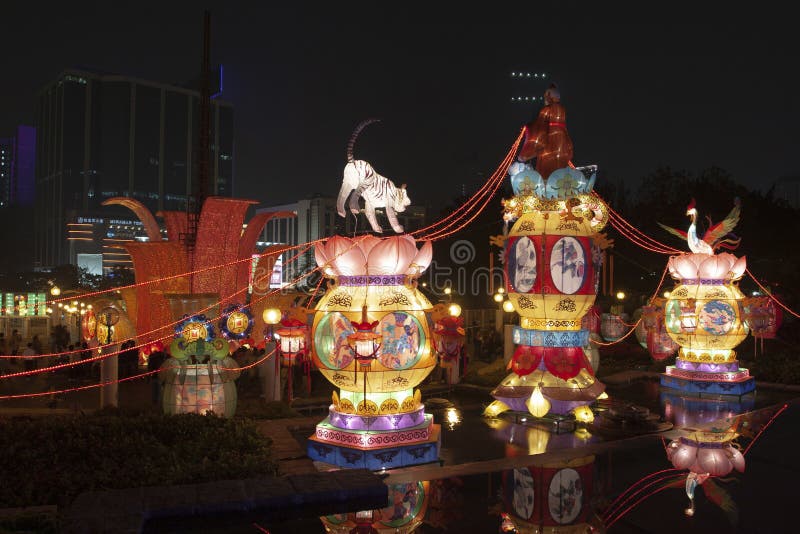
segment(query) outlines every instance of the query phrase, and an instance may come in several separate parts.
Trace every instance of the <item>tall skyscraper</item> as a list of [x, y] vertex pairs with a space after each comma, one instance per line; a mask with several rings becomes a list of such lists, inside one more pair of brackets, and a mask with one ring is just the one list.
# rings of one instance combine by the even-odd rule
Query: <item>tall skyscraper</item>
[[34, 179], [36, 130], [30, 126], [18, 126], [13, 137], [0, 138], [0, 207], [7, 207], [13, 205], [24, 207], [32, 207], [34, 200]]
[[[37, 130], [35, 265], [45, 267], [77, 262], [79, 254], [103, 255], [103, 269], [130, 263], [119, 244], [130, 239], [141, 239], [130, 211], [114, 206], [101, 207], [102, 202], [113, 197], [126, 196], [140, 201], [154, 213], [163, 210], [186, 210], [188, 197], [196, 190], [200, 92], [194, 88], [169, 85], [121, 75], [68, 69], [40, 91], [36, 113]], [[213, 185], [210, 195], [231, 196], [233, 181], [233, 106], [229, 103], [213, 97], [210, 112], [210, 173]], [[211, 85], [217, 95], [222, 86], [221, 67]], [[129, 229], [134, 233], [122, 236], [114, 230]], [[109, 237], [117, 243], [109, 253]]]

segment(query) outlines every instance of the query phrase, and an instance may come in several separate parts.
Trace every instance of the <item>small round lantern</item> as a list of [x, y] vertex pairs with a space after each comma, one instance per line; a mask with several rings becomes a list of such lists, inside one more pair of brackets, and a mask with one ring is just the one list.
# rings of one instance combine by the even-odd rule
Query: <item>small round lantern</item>
[[355, 358], [361, 366], [368, 367], [371, 365], [371, 361], [377, 358], [377, 354], [380, 348], [382, 340], [382, 336], [373, 330], [378, 326], [379, 321], [369, 322], [367, 315], [367, 306], [362, 307], [362, 320], [360, 323], [356, 322], [351, 323], [355, 329], [354, 333], [347, 336], [348, 343], [355, 353]]
[[290, 366], [295, 363], [299, 355], [305, 350], [305, 346], [307, 326], [297, 319], [291, 318], [280, 321], [281, 327], [275, 333], [279, 338], [283, 366]]

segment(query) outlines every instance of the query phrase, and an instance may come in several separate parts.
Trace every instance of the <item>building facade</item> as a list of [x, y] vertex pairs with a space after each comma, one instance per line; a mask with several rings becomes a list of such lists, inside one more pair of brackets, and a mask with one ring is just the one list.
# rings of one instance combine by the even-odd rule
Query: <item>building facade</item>
[[13, 137], [0, 138], [0, 207], [16, 206], [31, 207], [34, 203], [34, 184], [36, 129], [31, 126], [18, 126]]
[[[141, 202], [154, 213], [163, 210], [186, 210], [187, 200], [197, 188], [197, 160], [199, 141], [200, 93], [196, 90], [119, 75], [68, 69], [39, 93], [37, 107], [36, 219], [34, 227], [34, 267], [44, 268], [65, 264], [77, 264], [79, 254], [102, 254], [104, 271], [130, 261], [123, 249], [111, 247], [102, 239], [143, 239], [144, 234], [129, 211], [118, 206], [102, 206], [102, 202], [113, 197], [129, 197]], [[213, 186], [206, 194], [231, 197], [233, 182], [233, 107], [228, 103], [213, 97], [210, 115], [210, 176]], [[217, 88], [222, 87], [220, 79], [215, 81]]]

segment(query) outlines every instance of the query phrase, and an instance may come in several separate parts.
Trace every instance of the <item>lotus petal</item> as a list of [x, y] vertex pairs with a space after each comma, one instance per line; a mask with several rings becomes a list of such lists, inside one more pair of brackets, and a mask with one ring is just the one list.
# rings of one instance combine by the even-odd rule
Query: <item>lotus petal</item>
[[315, 259], [317, 264], [320, 268], [324, 267], [328, 262], [327, 256], [325, 255], [324, 248], [324, 244], [317, 243], [314, 248]]
[[698, 465], [703, 473], [708, 473], [712, 476], [723, 476], [729, 473], [732, 469], [733, 465], [727, 454], [725, 449], [719, 448], [710, 448], [706, 449], [700, 449], [698, 453]]
[[366, 259], [360, 248], [350, 239], [340, 236], [334, 236], [326, 242], [325, 249], [325, 255], [332, 266], [338, 275], [348, 276], [361, 275], [366, 274]]
[[680, 279], [684, 280], [689, 279], [696, 279], [698, 276], [698, 271], [697, 266], [694, 261], [693, 254], [683, 254], [685, 255], [678, 256], [674, 258], [674, 265]]
[[744, 472], [745, 466], [745, 458], [743, 454], [736, 448], [731, 446], [729, 449], [730, 456], [730, 460], [733, 466], [736, 470], [740, 472]]
[[707, 279], [721, 280], [726, 279], [732, 263], [729, 259], [721, 255], [711, 256], [700, 264], [698, 272], [700, 278]]
[[358, 246], [362, 251], [365, 257], [368, 258], [371, 251], [373, 247], [382, 241], [381, 239], [377, 237], [370, 234], [366, 234], [366, 235], [355, 238], [354, 241], [356, 241]]
[[671, 461], [674, 467], [678, 469], [686, 469], [694, 464], [697, 456], [698, 449], [690, 445], [684, 443], [680, 443], [676, 450], [672, 454]]
[[407, 272], [410, 265], [417, 253], [416, 246], [400, 236], [392, 236], [375, 245], [370, 252], [368, 259], [367, 274], [374, 275], [384, 275], [403, 274]]
[[731, 273], [732, 281], [740, 280], [746, 270], [746, 256], [743, 256], [735, 261], [731, 268]]
[[408, 274], [420, 274], [426, 270], [432, 261], [432, 246], [431, 241], [425, 241], [420, 249], [412, 261], [411, 266], [415, 272], [413, 273], [409, 272]]

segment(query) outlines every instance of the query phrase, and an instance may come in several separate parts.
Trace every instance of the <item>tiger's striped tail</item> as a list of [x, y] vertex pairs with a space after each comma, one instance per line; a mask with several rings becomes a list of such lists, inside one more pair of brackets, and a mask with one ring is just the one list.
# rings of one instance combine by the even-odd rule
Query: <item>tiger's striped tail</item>
[[353, 151], [356, 140], [359, 135], [364, 128], [370, 124], [381, 121], [377, 118], [370, 118], [364, 120], [357, 125], [352, 134], [348, 142], [347, 147], [346, 153], [348, 162], [352, 162], [354, 159]]

